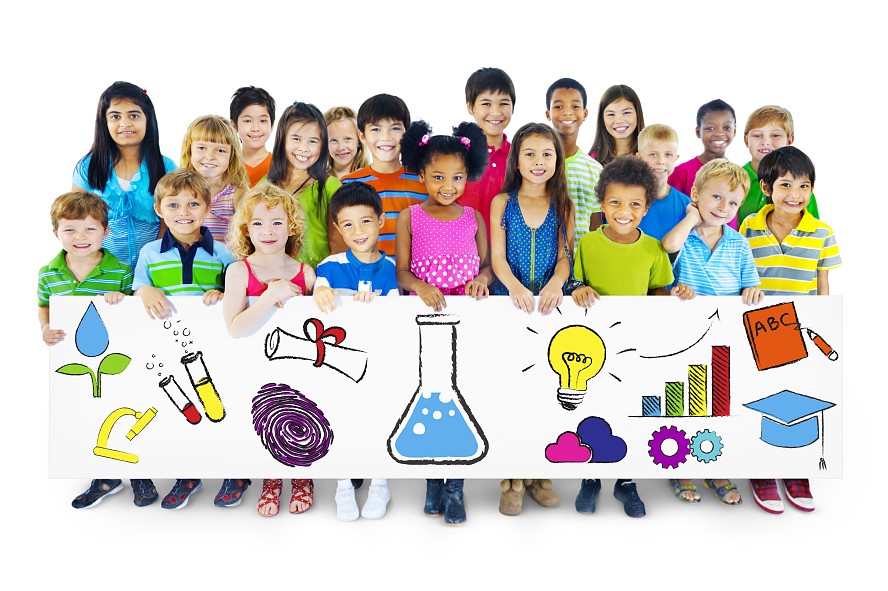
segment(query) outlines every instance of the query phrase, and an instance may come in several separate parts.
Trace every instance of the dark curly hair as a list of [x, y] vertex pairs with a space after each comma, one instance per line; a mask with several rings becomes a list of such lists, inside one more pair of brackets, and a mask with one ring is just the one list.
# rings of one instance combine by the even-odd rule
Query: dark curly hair
[[619, 183], [630, 186], [639, 186], [645, 189], [646, 204], [649, 208], [656, 197], [657, 189], [657, 182], [653, 172], [645, 161], [633, 155], [623, 155], [616, 158], [604, 167], [600, 175], [595, 189], [599, 202], [604, 198], [607, 187], [610, 183]]
[[[453, 128], [452, 136], [440, 135], [431, 135], [431, 128], [427, 122], [420, 120], [411, 124], [401, 139], [401, 160], [407, 170], [414, 173], [420, 173], [437, 155], [457, 155], [463, 157], [468, 180], [473, 181], [478, 179], [482, 176], [487, 165], [488, 157], [486, 135], [476, 123], [464, 122]], [[424, 136], [429, 136], [427, 141], [423, 141]]]

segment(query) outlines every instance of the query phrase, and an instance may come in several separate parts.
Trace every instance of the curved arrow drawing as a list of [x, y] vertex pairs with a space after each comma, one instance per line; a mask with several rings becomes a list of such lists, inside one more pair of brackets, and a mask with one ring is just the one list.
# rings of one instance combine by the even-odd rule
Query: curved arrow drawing
[[707, 318], [711, 321], [705, 332], [694, 342], [690, 345], [678, 351], [671, 353], [660, 355], [639, 355], [640, 358], [649, 359], [660, 358], [664, 358], [678, 355], [687, 351], [702, 341], [711, 329], [715, 321], [716, 320], [720, 320], [719, 312], [717, 308], [714, 313]]

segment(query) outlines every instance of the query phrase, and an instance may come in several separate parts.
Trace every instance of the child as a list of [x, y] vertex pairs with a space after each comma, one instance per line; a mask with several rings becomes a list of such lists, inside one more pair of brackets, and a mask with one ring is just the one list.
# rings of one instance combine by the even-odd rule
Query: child
[[[456, 202], [463, 193], [467, 180], [479, 178], [487, 165], [487, 146], [484, 133], [478, 125], [465, 122], [454, 128], [451, 136], [431, 135], [431, 129], [425, 121], [419, 121], [411, 125], [401, 142], [402, 159], [407, 170], [418, 173], [428, 192], [428, 200], [402, 211], [397, 220], [397, 255], [398, 282], [401, 288], [418, 296], [438, 313], [446, 306], [445, 295], [466, 295], [479, 299], [488, 296], [492, 276], [488, 254], [488, 240], [480, 213]], [[446, 525], [466, 522], [462, 479], [428, 479], [424, 512], [431, 516], [443, 515]]]
[[[657, 182], [653, 172], [645, 162], [634, 156], [620, 156], [604, 167], [595, 191], [601, 200], [602, 214], [609, 221], [593, 232], [588, 233], [579, 244], [575, 270], [576, 278], [586, 284], [572, 291], [574, 303], [583, 307], [590, 307], [600, 295], [615, 295], [634, 296], [671, 294], [683, 299], [690, 299], [695, 295], [685, 284], [678, 284], [668, 293], [663, 287], [672, 284], [673, 278], [668, 257], [660, 242], [637, 228], [655, 198]], [[623, 503], [625, 513], [631, 517], [644, 517], [645, 507], [638, 494], [635, 483], [630, 479], [617, 479], [614, 488], [614, 496]], [[599, 479], [583, 479], [574, 505], [578, 512], [594, 512], [601, 484]]]
[[580, 127], [588, 116], [586, 89], [578, 82], [570, 78], [563, 78], [556, 81], [548, 88], [546, 98], [546, 116], [561, 139], [566, 156], [566, 165], [568, 188], [576, 212], [575, 229], [575, 246], [587, 231], [593, 231], [601, 225], [600, 205], [594, 191], [602, 166], [577, 146], [577, 139]]
[[109, 206], [108, 234], [102, 245], [122, 262], [134, 268], [141, 247], [159, 236], [160, 221], [153, 207], [155, 185], [164, 174], [176, 169], [175, 163], [160, 153], [158, 128], [154, 107], [146, 91], [128, 82], [115, 82], [104, 91], [100, 97], [96, 114], [94, 140], [90, 151], [75, 165], [72, 191], [83, 190], [99, 195]]
[[[133, 283], [134, 294], [140, 296], [150, 319], [165, 319], [171, 316], [173, 310], [165, 295], [201, 295], [205, 305], [213, 305], [222, 299], [224, 270], [234, 259], [224, 244], [214, 240], [211, 232], [201, 225], [210, 211], [210, 190], [208, 181], [194, 170], [179, 169], [162, 177], [155, 192], [155, 211], [163, 220], [167, 228], [162, 238], [146, 244], [140, 252]], [[177, 510], [186, 506], [191, 495], [201, 488], [201, 479], [177, 479], [173, 489], [162, 500], [162, 508]], [[215, 506], [230, 507], [238, 505], [251, 481], [243, 479], [225, 479], [214, 501]]]
[[[761, 281], [761, 290], [766, 295], [796, 296], [801, 295], [829, 295], [828, 271], [840, 266], [842, 261], [833, 231], [827, 224], [815, 218], [807, 208], [813, 195], [815, 176], [814, 165], [804, 153], [791, 145], [777, 149], [761, 159], [758, 169], [760, 187], [768, 202], [759, 212], [744, 219], [739, 230], [749, 241]], [[750, 482], [756, 503], [768, 513], [782, 513], [783, 505], [774, 479], [752, 479]], [[814, 511], [814, 505], [808, 479], [783, 479], [787, 498], [792, 505], [803, 511]]]
[[327, 209], [332, 196], [341, 184], [336, 178], [329, 177], [327, 171], [328, 147], [327, 126], [322, 114], [314, 105], [297, 101], [285, 110], [279, 123], [275, 139], [271, 167], [267, 178], [269, 182], [296, 196], [305, 218], [305, 231], [302, 239], [303, 245], [297, 259], [313, 267], [329, 255], [327, 219]]
[[[574, 212], [567, 185], [562, 144], [555, 132], [548, 125], [532, 123], [521, 126], [514, 138], [515, 148], [510, 151], [502, 194], [496, 196], [491, 205], [492, 265], [497, 279], [490, 291], [496, 295], [509, 295], [515, 307], [528, 313], [534, 311], [534, 296], [540, 296], [538, 310], [544, 315], [551, 313], [562, 301], [562, 290], [571, 273], [569, 258], [572, 252]], [[554, 506], [560, 499], [550, 480], [506, 479], [501, 481], [500, 513], [507, 515], [521, 514], [525, 486], [529, 487], [531, 498], [544, 507]]]
[[[344, 252], [332, 255], [323, 261], [317, 268], [317, 279], [313, 298], [318, 308], [323, 312], [331, 312], [335, 307], [335, 296], [340, 295], [352, 295], [355, 302], [371, 302], [376, 295], [398, 296], [398, 286], [394, 261], [378, 248], [379, 232], [386, 222], [381, 199], [373, 187], [360, 181], [344, 185], [334, 195], [329, 207], [335, 228], [349, 249]], [[355, 496], [355, 485], [351, 479], [339, 479], [335, 496], [337, 511], [337, 518], [343, 521], [353, 521], [361, 515], [368, 519], [379, 519], [384, 517], [391, 494], [386, 479], [372, 479], [366, 502], [359, 513]]]
[[[275, 307], [281, 307], [292, 297], [309, 294], [315, 282], [315, 273], [311, 267], [294, 259], [300, 250], [305, 223], [300, 206], [287, 192], [272, 184], [264, 183], [250, 190], [239, 205], [233, 218], [228, 244], [232, 254], [241, 260], [230, 265], [226, 273], [223, 313], [229, 334], [234, 337], [248, 336], [261, 326]], [[274, 516], [279, 512], [283, 479], [264, 479], [256, 510], [262, 516]], [[289, 510], [291, 514], [302, 513], [311, 506], [313, 499], [313, 481], [308, 479], [291, 479], [292, 490]], [[257, 297], [251, 304], [248, 297]]]
[[189, 126], [183, 141], [181, 160], [181, 167], [195, 170], [208, 181], [212, 197], [210, 212], [203, 223], [212, 233], [215, 240], [224, 242], [228, 234], [229, 222], [236, 206], [249, 182], [237, 135], [231, 125], [224, 118], [213, 115], [207, 115], [196, 118]]
[[635, 154], [638, 150], [637, 141], [639, 130], [645, 126], [640, 100], [634, 90], [624, 85], [614, 85], [607, 89], [601, 98], [597, 114], [595, 138], [589, 155], [605, 166], [618, 156]]
[[230, 119], [242, 143], [242, 152], [250, 186], [256, 185], [269, 172], [272, 156], [266, 147], [275, 119], [275, 101], [266, 90], [253, 86], [239, 88], [232, 96], [230, 107]]
[[[404, 208], [423, 202], [426, 198], [425, 188], [415, 174], [406, 172], [400, 162], [400, 141], [411, 121], [409, 110], [402, 99], [388, 94], [380, 94], [369, 98], [360, 106], [357, 116], [359, 137], [372, 155], [372, 163], [342, 178], [343, 183], [364, 182], [376, 189], [382, 201], [386, 221], [379, 235], [379, 247], [389, 256], [395, 256], [395, 229], [397, 216]], [[333, 220], [331, 216], [328, 220], [331, 253], [340, 253], [348, 249], [340, 233], [332, 230]]]
[[690, 197], [667, 184], [678, 156], [678, 135], [671, 127], [660, 124], [652, 124], [644, 128], [638, 135], [638, 156], [646, 162], [653, 172], [657, 183], [656, 196], [648, 211], [639, 224], [639, 229], [647, 235], [660, 240], [685, 217], [686, 209], [691, 202]]
[[[744, 167], [751, 178], [750, 190], [740, 208], [737, 218], [732, 220], [731, 227], [735, 228], [750, 215], [757, 213], [769, 202], [760, 187], [758, 172], [761, 160], [767, 155], [781, 147], [791, 145], [794, 140], [794, 125], [791, 113], [786, 109], [778, 106], [768, 105], [757, 109], [749, 116], [744, 131], [744, 141], [750, 151], [751, 159]], [[819, 213], [815, 197], [812, 193], [806, 210], [819, 220]]]
[[500, 68], [486, 67], [476, 71], [468, 78], [465, 88], [466, 108], [486, 135], [488, 158], [488, 162], [483, 175], [478, 181], [469, 181], [458, 204], [470, 207], [479, 212], [484, 221], [488, 237], [491, 237], [490, 226], [490, 210], [492, 199], [502, 191], [510, 145], [504, 132], [511, 119], [516, 98], [514, 85], [510, 77]]
[[[108, 205], [99, 197], [81, 190], [63, 194], [54, 200], [51, 209], [51, 218], [54, 234], [62, 244], [62, 251], [47, 265], [41, 268], [38, 279], [38, 315], [44, 342], [50, 346], [60, 343], [66, 336], [64, 330], [50, 328], [50, 296], [59, 295], [92, 296], [103, 295], [105, 302], [112, 305], [119, 303], [125, 296], [132, 293], [132, 269], [122, 263], [110, 252], [101, 246], [103, 240], [108, 234]], [[79, 509], [98, 505], [104, 498], [122, 490], [123, 486], [121, 479], [94, 479], [87, 490], [71, 501], [74, 508]], [[131, 479], [135, 506], [142, 507], [154, 503], [159, 497], [151, 479]]]
[[353, 110], [347, 107], [342, 106], [330, 108], [324, 113], [329, 139], [328, 175], [341, 180], [344, 176], [368, 165], [368, 160], [364, 148], [364, 144], [359, 140], [356, 115]]
[[[740, 296], [746, 305], [758, 304], [763, 296], [749, 243], [727, 224], [734, 217], [748, 190], [750, 178], [743, 168], [722, 158], [708, 161], [696, 174], [691, 191], [692, 204], [688, 206], [685, 218], [663, 238], [662, 243], [667, 253], [674, 257], [673, 270], [676, 281], [686, 284], [698, 295], [711, 296]], [[740, 493], [735, 484], [726, 479], [705, 479], [704, 484], [715, 493], [721, 502], [728, 505], [740, 505], [742, 501]], [[690, 479], [670, 479], [674, 494], [681, 502], [698, 503], [701, 497]]]
[[703, 165], [716, 158], [725, 158], [726, 150], [734, 138], [736, 126], [736, 116], [732, 107], [722, 99], [717, 99], [700, 106], [697, 112], [695, 133], [697, 138], [701, 139], [704, 148], [701, 154], [676, 166], [669, 178], [667, 183], [682, 193], [689, 195], [697, 173]]

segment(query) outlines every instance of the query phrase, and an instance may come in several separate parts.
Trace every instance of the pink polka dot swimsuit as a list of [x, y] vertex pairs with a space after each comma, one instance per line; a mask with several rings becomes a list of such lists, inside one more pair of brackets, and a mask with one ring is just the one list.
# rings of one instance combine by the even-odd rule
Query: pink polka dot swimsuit
[[474, 210], [470, 207], [463, 207], [463, 213], [458, 219], [447, 221], [437, 220], [424, 211], [420, 205], [414, 205], [410, 207], [411, 225], [411, 258], [410, 269], [417, 278], [439, 289], [443, 295], [464, 295], [465, 291], [464, 286], [478, 275], [480, 268], [480, 259], [476, 244], [477, 223]]

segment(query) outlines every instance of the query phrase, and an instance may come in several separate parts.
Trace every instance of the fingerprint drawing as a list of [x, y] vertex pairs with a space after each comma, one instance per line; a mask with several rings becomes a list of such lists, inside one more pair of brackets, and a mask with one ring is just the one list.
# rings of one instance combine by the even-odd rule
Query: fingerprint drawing
[[263, 445], [276, 460], [289, 467], [299, 466], [306, 467], [319, 460], [327, 454], [333, 441], [333, 432], [329, 423], [315, 403], [298, 391], [285, 384], [268, 383], [261, 388], [252, 402], [252, 415], [255, 430]]

